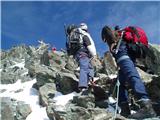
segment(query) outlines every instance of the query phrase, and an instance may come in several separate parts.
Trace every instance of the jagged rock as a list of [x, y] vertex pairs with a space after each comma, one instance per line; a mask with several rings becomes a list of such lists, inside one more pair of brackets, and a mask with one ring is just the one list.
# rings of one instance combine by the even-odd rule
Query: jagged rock
[[[24, 79], [26, 80], [23, 80], [23, 81], [27, 80], [25, 81], [29, 81], [27, 79], [24, 78], [27, 78], [28, 71], [27, 69], [23, 67], [24, 61], [25, 60], [19, 60], [19, 61], [18, 63], [12, 60], [11, 61], [11, 62], [15, 63], [10, 66], [6, 65], [6, 66], [2, 68], [2, 81], [1, 79], [3, 85], [4, 84], [9, 84], [14, 83], [18, 80], [16, 79]], [[6, 60], [6, 64], [7, 63], [10, 61]]]
[[28, 74], [32, 77], [34, 77], [36, 74], [36, 70], [39, 68], [37, 68], [39, 65], [39, 60], [36, 58], [31, 56], [31, 57], [25, 59], [25, 68], [29, 69], [28, 70]]
[[160, 51], [160, 46], [158, 45], [151, 45], [150, 43], [149, 48], [149, 50], [147, 55], [145, 59], [146, 60], [141, 59], [143, 60], [139, 59], [138, 62], [140, 61], [144, 61], [140, 63], [143, 67], [144, 65], [146, 69], [150, 72], [154, 74], [156, 74], [160, 75], [160, 53], [159, 49]]
[[6, 98], [0, 98], [1, 105], [0, 110], [1, 108], [1, 120], [14, 120], [14, 110], [12, 108], [12, 103], [10, 98], [8, 97], [9, 98], [4, 97]]
[[2, 70], [1, 75], [1, 84], [10, 84], [14, 83], [18, 80], [16, 75], [13, 73], [3, 72]]
[[[68, 56], [65, 52], [53, 51], [48, 51], [48, 45], [41, 41], [39, 47], [29, 46], [20, 46], [14, 47], [8, 51], [1, 51], [1, 64], [0, 68], [2, 77], [1, 82], [4, 83], [7, 81], [7, 84], [16, 82], [16, 80], [21, 79], [24, 81], [34, 79], [30, 77], [36, 77], [37, 80], [36, 87], [39, 91], [39, 97], [41, 105], [46, 106], [48, 115], [51, 120], [107, 120], [112, 119], [113, 115], [105, 109], [108, 105], [107, 101], [108, 95], [107, 91], [111, 89], [110, 87], [113, 81], [108, 77], [112, 74], [117, 74], [117, 67], [114, 62], [113, 58], [109, 52], [106, 52], [103, 61], [100, 60], [96, 63], [99, 68], [95, 71], [96, 73], [96, 86], [94, 86], [92, 91], [93, 95], [89, 96], [80, 96], [74, 97], [74, 101], [69, 101], [66, 106], [59, 105], [55, 105], [53, 99], [56, 90], [62, 92], [63, 94], [67, 94], [77, 90], [78, 86], [79, 71], [75, 69], [77, 69], [77, 64], [75, 64], [73, 58], [69, 58], [67, 63]], [[160, 103], [159, 105], [160, 95], [158, 91], [160, 91], [160, 77], [156, 77], [152, 74], [159, 74], [160, 59], [159, 57], [160, 55], [159, 46], [157, 50], [153, 45], [150, 47], [151, 51], [149, 56], [144, 60], [139, 63], [142, 69], [138, 69], [142, 79], [145, 81], [147, 90], [151, 99], [153, 102], [153, 106], [159, 116]], [[16, 101], [10, 98], [4, 99], [1, 103], [1, 119], [6, 120], [24, 120], [28, 115], [31, 111], [28, 105], [20, 104]], [[49, 63], [42, 58], [46, 58], [43, 51], [49, 52], [50, 60], [49, 58], [50, 66], [45, 66]], [[25, 68], [13, 65], [23, 62], [25, 58]], [[126, 118], [124, 118], [118, 115], [118, 119], [122, 120]], [[7, 89], [2, 89], [0, 92], [3, 93]], [[103, 63], [103, 69], [101, 69], [101, 61]], [[18, 92], [23, 89], [19, 89], [13, 92]], [[29, 77], [27, 73], [27, 69], [30, 75]], [[46, 64], [42, 66], [40, 63]]]
[[46, 109], [47, 115], [48, 116], [50, 120], [61, 120], [59, 115], [55, 113], [57, 112], [53, 110], [55, 109], [50, 105], [48, 105]]
[[149, 74], [145, 72], [139, 68], [137, 66], [137, 70], [142, 80], [146, 83], [153, 81], [152, 80], [153, 75], [151, 74]]
[[29, 105], [24, 103], [24, 102], [17, 101], [12, 99], [8, 97], [2, 97], [1, 99], [0, 97], [1, 103], [1, 109], [0, 107], [1, 111], [1, 119], [4, 120], [25, 120], [27, 116], [31, 113], [31, 109]]
[[64, 68], [66, 64], [66, 62], [65, 57], [61, 56], [62, 55], [57, 52], [49, 52], [50, 60], [49, 59], [50, 63], [51, 68], [52, 67], [58, 68], [61, 69], [59, 68]]
[[55, 83], [55, 82], [57, 78], [57, 71], [54, 70], [56, 69], [51, 69], [50, 67], [44, 66], [37, 66], [35, 69], [36, 78], [37, 80], [37, 84], [39, 87], [44, 85], [46, 83]]
[[160, 91], [160, 76], [158, 77], [153, 77], [153, 80], [149, 83], [146, 85], [147, 89], [148, 92], [152, 100], [153, 99], [155, 101], [160, 101], [160, 92], [157, 91]]
[[[95, 108], [93, 109], [88, 109], [88, 110], [92, 117], [91, 116], [90, 120], [108, 120], [113, 119], [113, 113], [106, 111], [106, 109]], [[125, 120], [127, 119], [117, 114], [116, 120]]]
[[104, 55], [103, 62], [104, 69], [103, 67], [104, 71], [104, 73], [106, 73], [108, 75], [112, 74], [116, 74], [117, 72], [117, 67], [115, 61], [110, 52], [106, 52]]
[[45, 106], [49, 105], [48, 104], [48, 100], [53, 98], [56, 91], [56, 85], [53, 83], [46, 83], [46, 84], [39, 88], [39, 93], [40, 105]]
[[65, 68], [71, 71], [73, 71], [78, 67], [77, 63], [74, 59], [73, 56], [69, 56], [68, 58], [67, 56], [67, 62], [65, 66]]
[[59, 73], [57, 76], [57, 81], [58, 79], [57, 84], [58, 82], [59, 91], [63, 93], [63, 94], [67, 94], [77, 90], [78, 86], [78, 80], [74, 74], [68, 73]]
[[66, 117], [72, 120], [88, 120], [92, 117], [91, 116], [87, 109], [86, 109], [82, 107], [78, 107], [76, 106], [71, 108], [71, 112], [68, 112], [68, 115]]
[[103, 88], [100, 86], [96, 85], [92, 87], [93, 89], [93, 95], [94, 93], [96, 103], [100, 103], [105, 101], [103, 100], [106, 100], [108, 97], [108, 95], [104, 88]]
[[24, 45], [20, 45], [20, 46], [11, 47], [13, 48], [8, 52], [6, 56], [9, 57], [16, 58], [23, 59], [28, 56], [29, 50], [29, 48], [28, 47]]
[[27, 117], [32, 111], [29, 105], [24, 103], [25, 102], [18, 102], [17, 106], [16, 107], [16, 120], [25, 120]]
[[44, 51], [45, 52], [41, 55], [40, 60], [40, 64], [42, 64], [48, 66], [50, 65], [48, 53], [48, 50]]
[[3, 50], [0, 50], [0, 52], [1, 60], [5, 59], [7, 55], [7, 52]]
[[98, 56], [97, 59], [93, 59], [91, 63], [92, 63], [93, 68], [94, 66], [95, 73], [97, 73], [101, 71], [102, 71], [102, 70], [103, 67], [101, 62]]
[[[54, 119], [59, 120], [108, 120], [113, 119], [113, 114], [107, 111], [105, 110], [107, 109], [95, 108], [86, 108], [78, 106], [76, 106], [72, 104], [68, 104], [68, 108], [67, 106], [66, 111], [62, 112], [56, 111], [54, 108], [54, 104], [53, 106], [49, 106], [47, 109], [47, 113], [49, 117], [52, 120], [56, 120]], [[117, 115], [117, 120], [126, 120], [125, 118], [119, 115]]]
[[106, 91], [108, 91], [109, 86], [108, 83], [109, 82], [111, 81], [109, 77], [110, 76], [105, 75], [107, 74], [98, 73], [98, 78], [95, 82], [98, 86], [102, 86], [100, 87], [102, 88]]
[[91, 94], [87, 95], [84, 95], [80, 96], [82, 95], [78, 96], [74, 96], [73, 99], [73, 103], [74, 103], [78, 106], [86, 108], [94, 108], [95, 106], [95, 99], [93, 95]]

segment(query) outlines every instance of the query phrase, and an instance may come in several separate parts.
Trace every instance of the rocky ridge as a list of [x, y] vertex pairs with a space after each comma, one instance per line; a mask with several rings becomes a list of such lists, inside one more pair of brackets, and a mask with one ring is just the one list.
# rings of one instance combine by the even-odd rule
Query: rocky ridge
[[[76, 62], [72, 56], [68, 57], [65, 51], [54, 51], [48, 50], [49, 45], [44, 43], [45, 42], [41, 42], [37, 47], [31, 46], [27, 46], [23, 45], [14, 47], [7, 51], [1, 51], [1, 68], [0, 66], [1, 74], [1, 84], [12, 84], [20, 80], [24, 83], [36, 79], [36, 82], [33, 86], [34, 89], [38, 90], [39, 94], [39, 104], [44, 107], [46, 107], [46, 111], [48, 116], [50, 120], [108, 120], [113, 118], [113, 113], [106, 109], [110, 107], [108, 100], [109, 95], [113, 90], [114, 86], [113, 84], [116, 77], [112, 78], [111, 76], [116, 76], [117, 72], [115, 63], [112, 55], [108, 52], [106, 52], [101, 60], [99, 57], [99, 61], [95, 63], [96, 68], [95, 77], [96, 82], [96, 86], [91, 88], [91, 93], [87, 96], [79, 96], [77, 92], [78, 81], [79, 75], [78, 66]], [[157, 51], [157, 46], [150, 45], [150, 52], [144, 61], [141, 59], [137, 60], [137, 68], [145, 84], [150, 97], [152, 99], [154, 108], [157, 113], [157, 118], [151, 118], [157, 120], [158, 120], [160, 115], [160, 92], [156, 92], [160, 90], [160, 45]], [[32, 110], [28, 104], [16, 100], [10, 97], [1, 97], [1, 119], [6, 120], [25, 120]], [[60, 92], [64, 95], [75, 93], [72, 100], [71, 100], [63, 106], [58, 106], [54, 100], [57, 92]], [[122, 120], [127, 119], [123, 117], [118, 114], [117, 118]], [[7, 90], [3, 89], [0, 89], [0, 93], [3, 93]], [[21, 92], [22, 90], [21, 88], [15, 92]]]

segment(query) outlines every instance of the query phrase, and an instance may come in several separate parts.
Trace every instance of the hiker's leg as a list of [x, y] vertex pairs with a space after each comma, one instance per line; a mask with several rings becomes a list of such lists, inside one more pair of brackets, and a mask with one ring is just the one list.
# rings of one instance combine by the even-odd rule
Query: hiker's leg
[[123, 71], [124, 75], [125, 76], [127, 80], [130, 84], [135, 93], [138, 98], [138, 99], [145, 98], [143, 99], [148, 99], [148, 97], [147, 93], [145, 89], [145, 87], [138, 73], [138, 72], [135, 67], [134, 64], [130, 58], [125, 59], [123, 60], [118, 63], [120, 67], [121, 70]]
[[95, 79], [94, 78], [94, 69], [91, 63], [90, 64], [90, 59], [88, 58], [89, 59], [88, 70], [88, 81]]
[[126, 82], [126, 78], [124, 74], [120, 69], [119, 71], [119, 75], [118, 76], [120, 84], [119, 91], [119, 103], [126, 102], [128, 101], [128, 91], [127, 91], [125, 86]]
[[131, 114], [130, 111], [130, 109], [128, 99], [128, 92], [126, 88], [126, 78], [124, 74], [120, 69], [119, 72], [119, 79], [120, 83], [119, 94], [119, 105], [121, 109], [121, 114], [120, 112], [121, 115], [126, 117]]
[[80, 87], [84, 87], [88, 88], [88, 71], [89, 61], [88, 57], [83, 57], [79, 59], [80, 68], [80, 72], [79, 85], [79, 89]]

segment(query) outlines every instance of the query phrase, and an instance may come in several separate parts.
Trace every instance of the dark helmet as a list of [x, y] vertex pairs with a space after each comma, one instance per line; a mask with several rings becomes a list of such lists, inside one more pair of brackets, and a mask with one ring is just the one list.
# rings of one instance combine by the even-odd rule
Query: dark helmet
[[67, 28], [67, 33], [70, 34], [73, 29], [77, 28], [77, 26], [73, 24], [71, 26], [70, 24]]
[[101, 35], [102, 39], [105, 43], [106, 42], [110, 45], [114, 42], [115, 38], [112, 32], [112, 30], [109, 26], [105, 26], [102, 28]]

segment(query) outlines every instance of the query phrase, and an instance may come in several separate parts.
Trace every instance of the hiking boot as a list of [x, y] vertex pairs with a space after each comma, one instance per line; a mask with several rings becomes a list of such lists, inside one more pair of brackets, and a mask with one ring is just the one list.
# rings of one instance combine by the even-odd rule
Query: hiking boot
[[119, 105], [121, 109], [121, 113], [120, 114], [125, 117], [129, 117], [127, 116], [131, 115], [130, 108], [128, 102], [124, 102], [120, 104]]
[[87, 88], [83, 88], [80, 93], [80, 95], [88, 95], [89, 94], [89, 90]]
[[136, 119], [142, 119], [147, 118], [151, 118], [156, 116], [156, 114], [153, 108], [150, 100], [146, 100], [144, 101], [145, 100], [141, 101], [141, 105], [140, 103], [141, 109], [134, 114], [130, 115], [129, 118]]

